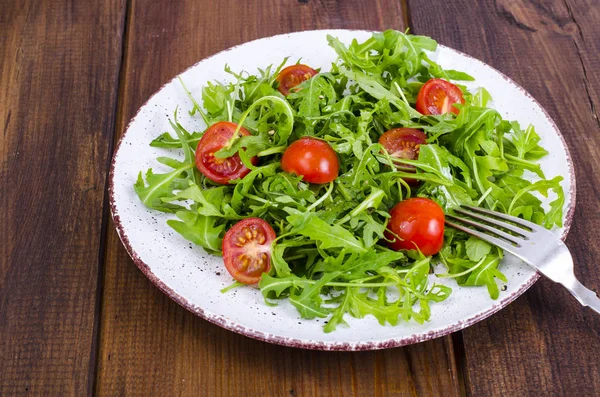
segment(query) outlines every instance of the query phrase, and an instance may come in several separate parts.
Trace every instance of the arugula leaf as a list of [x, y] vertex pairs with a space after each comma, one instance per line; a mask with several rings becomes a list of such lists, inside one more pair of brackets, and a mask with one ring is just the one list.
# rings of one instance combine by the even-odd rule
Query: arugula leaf
[[321, 108], [326, 106], [335, 104], [337, 101], [337, 94], [332, 83], [333, 76], [327, 73], [320, 73], [299, 85], [287, 96], [287, 100], [293, 102], [298, 111], [302, 116], [305, 128], [304, 134], [313, 136], [315, 127], [318, 121], [317, 117], [322, 115]]
[[[153, 140], [149, 146], [170, 149], [174, 149], [183, 147], [181, 141], [177, 138], [172, 137], [167, 131]], [[195, 149], [203, 134], [203, 132], [193, 132], [187, 134], [185, 141], [191, 147], [195, 150]]]
[[269, 148], [271, 144], [267, 133], [261, 133], [263, 134], [255, 135], [243, 136], [232, 143], [230, 147], [221, 149], [215, 153], [215, 157], [220, 158], [227, 158], [232, 156], [241, 150], [245, 151], [247, 156], [252, 157]]
[[202, 90], [202, 98], [204, 107], [210, 115], [214, 116], [222, 113], [226, 109], [227, 103], [233, 90], [233, 85], [226, 86], [220, 83], [214, 84], [208, 81], [207, 84]]
[[387, 250], [379, 251], [371, 250], [363, 254], [354, 254], [348, 257], [343, 250], [337, 258], [332, 256], [325, 259], [321, 270], [325, 272], [338, 272], [343, 276], [345, 280], [355, 280], [365, 277], [370, 273], [378, 271], [381, 268], [405, 259], [404, 253]]
[[301, 293], [291, 292], [289, 299], [293, 306], [294, 305], [303, 318], [310, 319], [317, 317], [323, 318], [329, 316], [329, 310], [322, 306], [323, 301], [320, 295], [322, 287], [328, 282], [336, 278], [339, 274], [335, 273], [324, 274], [322, 278], [315, 283], [303, 289]]
[[226, 226], [223, 224], [217, 226], [216, 223], [218, 218], [209, 216], [198, 215], [193, 212], [188, 210], [176, 212], [177, 217], [183, 221], [172, 220], [168, 220], [167, 224], [189, 241], [201, 246], [208, 252], [217, 255], [221, 255], [221, 243], [222, 239], [220, 236]]
[[223, 200], [225, 191], [222, 187], [208, 189], [204, 190], [200, 189], [198, 185], [192, 184], [188, 188], [177, 193], [175, 197], [178, 200], [193, 200], [196, 205], [197, 213], [204, 216], [224, 217], [218, 206]]
[[564, 193], [560, 183], [563, 179], [563, 177], [559, 176], [549, 180], [540, 180], [530, 184], [517, 192], [511, 202], [508, 208], [508, 214], [514, 214], [515, 205], [521, 201], [524, 195], [531, 191], [537, 191], [545, 197], [548, 197], [548, 190], [551, 189], [555, 192], [557, 198], [550, 203], [550, 209], [544, 217], [544, 226], [550, 228], [556, 224], [558, 227], [562, 226], [562, 209], [564, 205]]
[[178, 162], [168, 161], [175, 169], [169, 173], [161, 174], [154, 174], [150, 168], [145, 175], [146, 183], [140, 171], [137, 181], [134, 185], [134, 189], [143, 204], [148, 207], [163, 212], [174, 212], [184, 207], [177, 205], [162, 201], [166, 197], [174, 197], [172, 185], [177, 177], [178, 177], [184, 172], [192, 168], [194, 164], [183, 164]]
[[[174, 124], [170, 119], [169, 122], [177, 135], [184, 153], [184, 163], [191, 164], [195, 165], [195, 155], [194, 151], [189, 144], [187, 138], [188, 140], [189, 133], [181, 126], [177, 120], [177, 108], [174, 113]], [[193, 183], [199, 183], [200, 179], [199, 173], [195, 167], [185, 171], [187, 178]]]
[[310, 212], [292, 214], [287, 217], [287, 221], [292, 227], [289, 233], [302, 235], [314, 241], [318, 241], [322, 249], [333, 248], [344, 248], [350, 253], [363, 253], [367, 252], [363, 242], [357, 237], [353, 236], [351, 232], [339, 225], [329, 225], [315, 215], [317, 214]]
[[455, 70], [445, 70], [445, 74], [447, 79], [453, 80], [470, 81], [474, 81], [475, 79], [470, 75], [464, 72], [459, 71]]
[[492, 248], [490, 244], [486, 242], [475, 237], [471, 236], [465, 243], [467, 257], [472, 261], [478, 262], [484, 257], [489, 254]]
[[506, 278], [497, 268], [498, 265], [502, 257], [494, 255], [489, 255], [484, 258], [481, 266], [471, 272], [469, 277], [463, 285], [470, 286], [486, 286], [491, 298], [495, 300], [499, 297], [499, 289], [495, 279], [497, 278], [504, 282], [508, 281]]
[[485, 88], [482, 87], [478, 88], [475, 94], [473, 97], [472, 105], [478, 107], [483, 108], [487, 107], [488, 101], [489, 103], [492, 99], [492, 98], [490, 94]]
[[209, 119], [198, 103], [194, 98], [191, 93], [187, 88], [181, 77], [177, 77], [183, 89], [192, 103], [193, 103], [193, 108], [189, 113], [192, 117], [196, 112], [200, 113], [200, 114], [206, 125], [210, 125]]
[[339, 304], [332, 312], [332, 314], [327, 323], [323, 329], [325, 333], [329, 333], [335, 331], [336, 327], [342, 324], [348, 326], [343, 317], [346, 313], [350, 311], [350, 307], [354, 292], [348, 287], [343, 291], [342, 298]]
[[302, 279], [294, 275], [288, 275], [284, 277], [273, 277], [265, 273], [261, 278], [258, 285], [264, 297], [266, 298], [272, 295], [275, 297], [280, 297], [283, 293], [285, 291], [291, 288], [303, 288], [309, 283], [308, 280]]
[[369, 296], [368, 292], [362, 293], [356, 293], [351, 294], [348, 311], [354, 317], [359, 318], [363, 318], [367, 315], [373, 315], [382, 326], [388, 323], [395, 326], [398, 322], [398, 317], [404, 308], [396, 304], [387, 304], [384, 295], [380, 294], [377, 299], [374, 299]]
[[234, 211], [241, 211], [244, 206], [244, 201], [253, 186], [254, 181], [258, 179], [270, 176], [275, 175], [276, 171], [279, 166], [279, 163], [271, 163], [266, 165], [258, 167], [253, 170], [237, 183], [233, 192], [231, 201], [231, 205]]
[[275, 270], [275, 274], [279, 277], [285, 277], [291, 275], [291, 270], [287, 262], [285, 261], [284, 257], [285, 249], [291, 244], [281, 243], [279, 244], [273, 244], [272, 251], [271, 262]]
[[516, 151], [516, 155], [519, 159], [528, 160], [536, 160], [548, 154], [548, 152], [539, 145], [541, 139], [532, 125], [528, 126], [525, 131], [522, 130], [517, 122], [511, 122], [512, 130], [512, 134], [509, 135], [507, 141], [507, 151], [513, 154], [513, 150]]
[[387, 89], [375, 79], [359, 71], [343, 69], [342, 71], [344, 75], [358, 84], [360, 88], [378, 100], [384, 99], [394, 104], [403, 115], [404, 121], [414, 117], [421, 117], [420, 113], [414, 109], [405, 101], [395, 95], [389, 90]]
[[[429, 144], [420, 146], [419, 159], [417, 165], [422, 170], [424, 165], [430, 166], [427, 170], [448, 181], [451, 185], [441, 185], [430, 182], [426, 182], [420, 191], [422, 193], [427, 192], [427, 195], [435, 197], [445, 211], [465, 205], [473, 205], [472, 198], [473, 192], [469, 185], [471, 182], [471, 171], [458, 157], [454, 156], [446, 149], [434, 144]], [[455, 172], [451, 166], [456, 166], [464, 180], [469, 182], [462, 185], [455, 176]]]

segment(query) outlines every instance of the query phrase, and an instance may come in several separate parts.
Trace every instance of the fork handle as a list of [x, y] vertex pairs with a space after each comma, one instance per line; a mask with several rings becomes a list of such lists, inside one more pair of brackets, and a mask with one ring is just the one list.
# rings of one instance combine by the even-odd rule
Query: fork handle
[[600, 299], [597, 294], [593, 291], [584, 286], [579, 280], [573, 279], [568, 285], [564, 284], [568, 290], [583, 306], [587, 306], [593, 310], [600, 315]]

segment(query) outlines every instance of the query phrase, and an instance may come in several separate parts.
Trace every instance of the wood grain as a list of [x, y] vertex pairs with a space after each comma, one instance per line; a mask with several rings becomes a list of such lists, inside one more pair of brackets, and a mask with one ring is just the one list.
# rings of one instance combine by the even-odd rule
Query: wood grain
[[[450, 337], [405, 348], [358, 353], [312, 352], [266, 344], [226, 331], [191, 314], [172, 302], [148, 281], [129, 259], [111, 225], [107, 240], [97, 393], [101, 395], [174, 395], [275, 396], [363, 395], [367, 396], [458, 395], [460, 386]], [[404, 28], [400, 1], [378, 0], [367, 4], [358, 0], [341, 2], [331, 0], [242, 2], [231, 0], [217, 2], [169, 1], [133, 2], [129, 10], [125, 64], [123, 71], [117, 131], [121, 132], [131, 116], [152, 93], [178, 73], [201, 58], [242, 42], [279, 33], [318, 28], [352, 28], [363, 29]]]
[[[463, 0], [450, 2], [437, 0], [425, 3], [416, 1], [409, 1], [414, 32], [431, 36], [443, 43], [473, 55], [506, 73], [536, 97], [555, 120], [565, 137], [574, 160], [577, 179], [577, 206], [574, 223], [567, 241], [575, 259], [577, 276], [590, 287], [600, 292], [598, 229], [600, 214], [598, 210], [600, 173], [600, 125], [598, 121], [598, 111], [600, 104], [600, 73], [598, 53], [600, 48], [600, 3], [590, 0], [543, 1], [499, 0], [474, 7], [472, 2]], [[493, 317], [467, 329], [463, 334], [470, 393], [475, 396], [540, 395], [590, 396], [597, 395], [600, 385], [600, 317], [581, 307], [564, 289], [543, 279], [517, 301]]]
[[96, 1], [92, 8], [82, 2], [56, 1], [0, 1], [0, 11], [0, 196], [3, 206], [0, 215], [0, 396], [31, 394], [82, 396], [92, 391], [95, 365], [95, 321], [105, 179], [115, 118], [117, 78], [120, 60], [124, 10], [121, 0]]

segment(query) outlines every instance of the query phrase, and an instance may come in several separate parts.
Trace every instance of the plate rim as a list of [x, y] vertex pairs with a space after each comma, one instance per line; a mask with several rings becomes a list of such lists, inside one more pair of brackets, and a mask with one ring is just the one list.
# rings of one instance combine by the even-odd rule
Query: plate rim
[[[210, 313], [188, 301], [163, 282], [139, 256], [131, 244], [116, 209], [114, 194], [114, 181], [116, 160], [122, 143], [132, 124], [149, 101], [181, 75], [205, 61], [250, 43], [310, 32], [347, 32], [374, 33], [379, 31], [354, 29], [317, 29], [297, 31], [259, 38], [227, 48], [202, 59], [186, 68], [161, 86], [141, 105], [127, 124], [114, 149], [110, 165], [108, 183], [108, 194], [110, 211], [117, 233], [127, 252], [138, 268], [159, 290], [178, 304], [194, 314], [212, 323], [230, 331], [265, 342], [291, 347], [313, 350], [340, 351], [357, 351], [374, 350], [404, 346], [433, 339], [459, 331], [489, 317], [508, 305], [525, 292], [541, 277], [537, 271], [520, 286], [518, 290], [496, 302], [488, 309], [463, 320], [458, 321], [438, 330], [385, 340], [352, 343], [348, 342], [327, 342], [279, 336], [270, 334], [227, 321], [224, 315], [216, 313]], [[564, 136], [545, 108], [524, 88], [502, 72], [490, 65], [466, 53], [438, 43], [438, 46], [453, 51], [498, 73], [503, 79], [512, 84], [541, 109], [544, 116], [557, 134], [566, 153], [571, 188], [569, 194], [570, 201], [566, 214], [561, 239], [564, 241], [572, 225], [576, 203], [576, 179], [572, 157]]]

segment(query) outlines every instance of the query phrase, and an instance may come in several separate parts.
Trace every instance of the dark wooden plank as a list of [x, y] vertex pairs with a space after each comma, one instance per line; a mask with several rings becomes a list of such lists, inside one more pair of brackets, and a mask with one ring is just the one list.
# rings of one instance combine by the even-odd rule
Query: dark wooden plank
[[[598, 55], [600, 52], [600, 28], [598, 25], [600, 22], [600, 4], [592, 0], [567, 0], [565, 5], [572, 22], [571, 31], [578, 57], [580, 58], [584, 81], [586, 88], [585, 93], [588, 98], [590, 108], [595, 119], [600, 127], [600, 72], [598, 72], [600, 65], [600, 59]], [[594, 142], [598, 145], [598, 140]]]
[[[156, 395], [200, 394], [207, 395], [304, 395], [308, 396], [327, 395], [458, 395], [459, 382], [453, 357], [452, 338], [446, 338], [410, 347], [377, 352], [347, 353], [305, 351], [266, 344], [224, 330], [190, 314], [163, 295], [136, 269], [111, 228], [108, 234], [101, 333], [101, 346], [97, 390], [99, 395], [151, 394]], [[344, 2], [330, 1], [275, 1], [256, 3], [231, 0], [216, 2], [206, 1], [178, 1], [133, 2], [130, 15], [118, 130], [119, 132], [142, 103], [165, 82], [197, 60], [223, 49], [253, 39], [285, 32], [316, 28], [363, 28], [368, 29], [403, 28], [401, 3], [396, 1], [380, 0], [366, 4], [358, 0]]]
[[[598, 210], [600, 173], [600, 126], [598, 122], [598, 111], [600, 104], [600, 78], [598, 52], [600, 48], [600, 3], [590, 0], [545, 1], [505, 0], [477, 3], [462, 1], [409, 2], [415, 33], [430, 35], [441, 42], [470, 54], [496, 67], [514, 79], [536, 97], [549, 112], [564, 134], [574, 159], [577, 177], [577, 206], [574, 223], [567, 241], [576, 261], [576, 274], [589, 286], [600, 292], [600, 269], [597, 264], [600, 256], [600, 247], [597, 243], [600, 214]], [[513, 304], [493, 317], [464, 331], [464, 344], [471, 394], [476, 396], [509, 395], [597, 395], [600, 388], [600, 318], [587, 309], [582, 309], [564, 289], [543, 279]]]
[[81, 396], [92, 392], [94, 377], [97, 331], [95, 317], [98, 292], [99, 258], [106, 173], [114, 129], [119, 65], [121, 56], [124, 8], [121, 0], [95, 1], [93, 7], [83, 2], [57, 1], [2, 1], [0, 5], [0, 170], [0, 195], [3, 205], [0, 217], [0, 396], [19, 395], [27, 393], [67, 396]]

